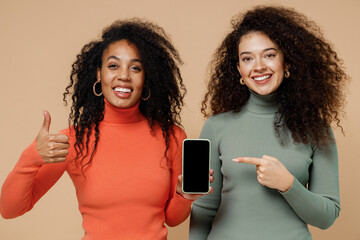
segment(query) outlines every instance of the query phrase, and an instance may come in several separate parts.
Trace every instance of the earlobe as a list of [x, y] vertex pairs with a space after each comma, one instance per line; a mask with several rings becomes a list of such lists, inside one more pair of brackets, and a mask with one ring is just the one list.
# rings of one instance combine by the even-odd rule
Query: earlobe
[[245, 83], [241, 75], [239, 63], [238, 61], [236, 65], [238, 70], [238, 71], [240, 75], [240, 80], [239, 81], [241, 85], [245, 85]]
[[289, 68], [290, 70], [290, 65], [289, 64], [285, 64], [285, 67], [284, 71], [285, 69], [284, 73], [284, 77], [288, 79], [290, 77], [290, 73]]

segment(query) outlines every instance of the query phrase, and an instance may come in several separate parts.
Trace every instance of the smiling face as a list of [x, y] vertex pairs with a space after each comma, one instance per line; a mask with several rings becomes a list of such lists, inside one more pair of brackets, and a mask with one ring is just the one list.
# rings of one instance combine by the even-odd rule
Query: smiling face
[[142, 64], [139, 52], [135, 45], [124, 39], [111, 43], [104, 51], [102, 57], [102, 67], [97, 72], [97, 79], [101, 84], [103, 94], [106, 100], [112, 105], [119, 108], [129, 108], [138, 102], [141, 96], [144, 84], [145, 74]]
[[261, 32], [251, 32], [241, 37], [238, 49], [239, 59], [237, 67], [240, 74], [244, 81], [245, 85], [253, 91], [261, 95], [267, 95], [277, 90], [283, 80], [285, 68], [283, 53], [275, 43], [265, 34]]

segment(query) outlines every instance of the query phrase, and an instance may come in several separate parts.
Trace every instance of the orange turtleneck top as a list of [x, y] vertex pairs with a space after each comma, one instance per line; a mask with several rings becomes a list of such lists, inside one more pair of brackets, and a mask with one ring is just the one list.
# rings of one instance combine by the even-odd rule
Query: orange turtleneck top
[[[174, 136], [170, 140], [170, 145], [167, 153], [168, 159], [163, 158], [166, 147], [161, 128], [154, 125], [152, 132], [147, 121], [139, 111], [139, 103], [129, 109], [119, 109], [105, 101], [104, 119], [100, 123], [99, 128], [100, 134], [97, 149], [91, 163], [84, 170], [85, 178], [79, 166], [74, 163], [75, 152], [74, 147], [75, 135], [73, 129], [66, 129], [60, 132], [70, 137], [70, 143], [69, 154], [65, 162], [45, 164], [38, 154], [35, 141], [25, 149], [15, 167], [3, 184], [0, 201], [0, 210], [3, 218], [13, 218], [19, 216], [32, 209], [34, 205], [57, 181], [65, 171], [69, 174], [75, 187], [83, 222], [84, 235], [83, 240], [111, 239], [126, 239], [133, 240], [142, 239], [161, 240], [166, 239], [167, 231], [164, 223], [170, 226], [178, 225], [188, 217], [192, 203], [176, 193], [177, 176], [181, 174], [181, 165], [182, 143], [186, 136], [183, 130], [176, 126], [174, 128]], [[93, 133], [90, 140], [94, 139]], [[83, 160], [87, 162], [88, 158]]]

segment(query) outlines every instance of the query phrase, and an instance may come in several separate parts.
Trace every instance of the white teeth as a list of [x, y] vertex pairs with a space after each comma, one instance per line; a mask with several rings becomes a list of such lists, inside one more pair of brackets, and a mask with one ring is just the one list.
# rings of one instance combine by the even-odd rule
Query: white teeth
[[127, 88], [116, 87], [114, 90], [114, 91], [121, 92], [130, 93], [131, 91], [131, 89]]
[[271, 75], [264, 75], [264, 76], [253, 78], [254, 80], [259, 81], [260, 81], [270, 78]]

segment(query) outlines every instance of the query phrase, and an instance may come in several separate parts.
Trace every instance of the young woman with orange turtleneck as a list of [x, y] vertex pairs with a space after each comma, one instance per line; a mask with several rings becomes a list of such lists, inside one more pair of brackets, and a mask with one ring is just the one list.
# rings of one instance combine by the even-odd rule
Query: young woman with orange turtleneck
[[84, 239], [166, 239], [167, 231], [164, 223], [174, 226], [185, 220], [189, 214], [192, 201], [201, 196], [184, 194], [181, 189], [181, 164], [182, 142], [186, 137], [185, 131], [178, 127], [180, 119], [179, 115], [185, 90], [178, 67], [181, 62], [179, 55], [161, 28], [151, 23], [135, 19], [128, 21], [118, 21], [104, 30], [101, 40], [92, 42], [84, 46], [73, 66], [70, 83], [64, 94], [64, 101], [72, 88], [72, 105], [69, 121], [72, 125], [58, 134], [49, 134], [50, 114], [44, 110], [44, 122], [36, 139], [22, 154], [14, 169], [9, 175], [2, 188], [0, 203], [1, 214], [5, 218], [13, 218], [19, 216], [32, 209], [34, 205], [66, 171], [73, 181], [79, 203], [79, 209], [83, 217]]

